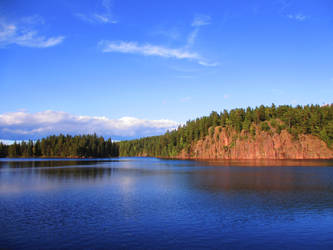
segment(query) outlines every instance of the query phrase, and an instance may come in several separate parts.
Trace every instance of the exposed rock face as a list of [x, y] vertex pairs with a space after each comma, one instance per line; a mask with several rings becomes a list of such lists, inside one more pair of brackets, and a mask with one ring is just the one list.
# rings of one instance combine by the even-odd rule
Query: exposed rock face
[[278, 134], [274, 132], [264, 132], [257, 128], [255, 137], [242, 131], [240, 134], [233, 130], [219, 127], [216, 127], [213, 135], [209, 135], [191, 145], [189, 152], [182, 151], [177, 158], [186, 159], [333, 159], [333, 150], [328, 147], [324, 141], [317, 137], [312, 135], [299, 135], [298, 139], [294, 139], [292, 135], [285, 130]]

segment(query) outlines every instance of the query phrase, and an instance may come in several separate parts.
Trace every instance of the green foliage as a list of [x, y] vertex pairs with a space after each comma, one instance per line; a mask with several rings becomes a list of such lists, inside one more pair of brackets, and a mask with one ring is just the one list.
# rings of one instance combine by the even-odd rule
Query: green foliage
[[[295, 107], [284, 105], [276, 107], [273, 103], [270, 107], [261, 105], [260, 107], [243, 109], [223, 110], [223, 112], [218, 113], [214, 111], [209, 115], [189, 121], [185, 125], [181, 126], [176, 130], [168, 132], [164, 135], [144, 138], [135, 140], [119, 142], [119, 152], [120, 156], [137, 156], [142, 155], [164, 157], [174, 157], [183, 151], [186, 153], [191, 153], [191, 146], [197, 141], [204, 138], [208, 135], [213, 136], [213, 131], [216, 126], [222, 126], [217, 130], [221, 132], [222, 127], [228, 129], [233, 129], [238, 132], [250, 133], [253, 137], [256, 136], [256, 128], [258, 124], [261, 130], [266, 131], [273, 134], [275, 130], [279, 134], [282, 130], [287, 129], [296, 138], [301, 134], [311, 134], [319, 137], [329, 145], [333, 144], [333, 105], [320, 106], [316, 105], [299, 106]], [[276, 129], [271, 130], [269, 124]]]
[[69, 135], [50, 136], [41, 140], [37, 140], [36, 142], [30, 141], [27, 142], [23, 141], [20, 143], [15, 143], [11, 145], [5, 145], [0, 142], [0, 157], [71, 157], [75, 158], [77, 157], [81, 158], [94, 157], [111, 157], [118, 156], [118, 144], [112, 142], [111, 139], [106, 140], [102, 137], [97, 137], [95, 133], [94, 135], [71, 136]]
[[210, 130], [209, 133], [212, 139], [214, 137], [214, 133], [215, 131], [214, 127], [210, 127], [209, 130]]
[[8, 155], [8, 146], [0, 142], [0, 158], [5, 157]]
[[276, 120], [277, 119], [272, 119], [271, 118], [270, 123], [273, 128], [277, 128], [278, 124]]
[[249, 132], [250, 130], [251, 125], [251, 121], [249, 119], [245, 118], [244, 122], [242, 123], [242, 127], [244, 131]]
[[279, 135], [283, 129], [284, 130], [286, 128], [285, 124], [279, 125], [281, 124], [278, 124], [276, 130], [276, 131]]
[[333, 121], [330, 121], [320, 132], [320, 138], [327, 143], [329, 147], [332, 147], [333, 141]]
[[289, 133], [294, 137], [292, 138], [296, 140], [297, 138], [298, 140], [299, 130], [298, 132], [297, 128], [293, 127], [290, 129], [289, 128]]
[[250, 128], [250, 134], [254, 137], [256, 134], [256, 127], [253, 125], [251, 125]]
[[[169, 131], [163, 135], [143, 138], [134, 140], [112, 143], [111, 139], [105, 141], [102, 137], [98, 137], [94, 135], [71, 136], [67, 135], [52, 136], [33, 142], [31, 141], [19, 143], [15, 143], [9, 146], [0, 143], [0, 157], [98, 157], [127, 156], [145, 156], [168, 157], [175, 157], [182, 152], [191, 153], [191, 147], [195, 142], [208, 136], [214, 137], [215, 127], [220, 126], [217, 131], [221, 132], [224, 127], [229, 134], [233, 130], [246, 136], [251, 135], [255, 138], [257, 126], [264, 131], [281, 133], [282, 130], [286, 129], [297, 139], [298, 135], [303, 134], [311, 134], [320, 138], [329, 146], [333, 146], [333, 105], [320, 106], [316, 105], [299, 106], [295, 107], [284, 105], [276, 107], [273, 103], [272, 106], [261, 106], [253, 109], [249, 107], [246, 109], [234, 109], [229, 111], [225, 110], [219, 113], [213, 111], [210, 115], [188, 121], [183, 126], [179, 126], [177, 130]], [[269, 124], [275, 129], [271, 130]]]
[[270, 127], [267, 122], [262, 122], [260, 125], [261, 130], [264, 131], [268, 132], [270, 129]]

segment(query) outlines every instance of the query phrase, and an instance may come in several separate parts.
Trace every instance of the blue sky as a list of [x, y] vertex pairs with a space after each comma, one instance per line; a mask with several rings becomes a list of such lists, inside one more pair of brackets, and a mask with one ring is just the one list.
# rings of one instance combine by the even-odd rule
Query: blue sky
[[329, 0], [283, 0], [157, 1], [40, 1], [5, 1], [0, 1], [0, 139], [18, 139], [37, 138], [48, 134], [64, 132], [75, 133], [94, 132], [119, 139], [158, 134], [187, 120], [208, 114], [213, 110], [219, 111], [230, 108], [276, 104], [315, 104], [332, 103], [333, 89], [333, 2]]

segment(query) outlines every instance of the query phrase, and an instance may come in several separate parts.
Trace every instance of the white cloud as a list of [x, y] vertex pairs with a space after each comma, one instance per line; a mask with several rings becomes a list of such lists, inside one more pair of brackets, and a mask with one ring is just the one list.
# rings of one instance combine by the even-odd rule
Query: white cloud
[[36, 16], [28, 17], [22, 18], [21, 22], [15, 23], [9, 23], [2, 19], [0, 21], [0, 46], [5, 46], [11, 44], [15, 44], [20, 46], [41, 48], [45, 48], [54, 46], [61, 43], [64, 39], [64, 36], [48, 37], [41, 35], [35, 30], [34, 26], [38, 24], [43, 24], [44, 22], [40, 17]]
[[294, 14], [290, 14], [286, 16], [290, 19], [291, 19], [302, 22], [302, 21], [306, 21], [304, 20], [308, 19], [308, 16], [306, 16], [302, 14], [298, 14], [292, 15]]
[[15, 143], [15, 140], [1, 140], [0, 138], [0, 143], [7, 145], [11, 145], [11, 144]]
[[210, 16], [204, 15], [198, 15], [200, 16], [196, 16], [192, 22], [192, 26], [194, 27], [194, 30], [190, 33], [188, 37], [186, 46], [187, 48], [192, 46], [194, 43], [197, 37], [201, 26], [204, 26], [210, 24], [210, 20], [211, 20]]
[[177, 48], [179, 49], [169, 48], [165, 47], [156, 45], [148, 44], [140, 45], [136, 42], [116, 41], [102, 41], [98, 44], [102, 47], [102, 52], [115, 52], [124, 53], [139, 54], [149, 56], [158, 56], [167, 58], [186, 59], [190, 60], [195, 61], [199, 64], [205, 66], [215, 66], [218, 64], [213, 63], [209, 63], [197, 53], [188, 51], [186, 48]]
[[29, 113], [24, 111], [0, 114], [0, 138], [7, 140], [15, 140], [34, 139], [53, 134], [57, 134], [61, 133], [66, 134], [79, 134], [96, 133], [100, 135], [116, 137], [116, 138], [137, 137], [156, 135], [164, 133], [168, 129], [170, 130], [176, 128], [179, 124], [177, 122], [165, 119], [159, 120], [148, 120], [131, 117], [124, 117], [117, 119], [110, 119], [106, 117], [86, 116], [81, 116], [73, 115], [65, 112], [53, 111], [49, 110], [36, 113]]
[[45, 22], [43, 18], [41, 16], [37, 15], [31, 15], [33, 16], [29, 16], [21, 18], [22, 23], [31, 25], [44, 24], [45, 24]]
[[110, 23], [114, 24], [118, 22], [110, 17], [111, 16], [101, 14], [97, 14], [95, 13], [90, 15], [86, 15], [81, 13], [76, 13], [75, 16], [84, 21], [91, 23]]
[[211, 63], [209, 63], [205, 61], [198, 61], [199, 64], [203, 66], [210, 67], [215, 67], [219, 65], [217, 62]]
[[97, 21], [91, 16], [90, 16], [80, 13], [75, 13], [74, 16], [75, 16], [83, 21], [91, 23], [95, 23]]
[[117, 21], [113, 16], [111, 10], [111, 1], [109, 0], [103, 0], [101, 5], [101, 9], [100, 11], [88, 14], [78, 13], [74, 14], [75, 16], [84, 21], [91, 23], [103, 23], [105, 24], [110, 23], [114, 24], [118, 22]]
[[193, 26], [197, 27], [206, 25], [210, 24], [211, 18], [210, 16], [206, 15], [197, 15], [194, 19], [192, 23], [192, 27]]
[[94, 17], [98, 20], [103, 23], [110, 23], [108, 22], [112, 23], [116, 23], [116, 21], [110, 20], [111, 19], [107, 16], [98, 14], [94, 14]]
[[197, 37], [199, 30], [199, 28], [197, 28], [189, 34], [187, 41], [186, 47], [191, 47], [194, 43]]
[[168, 48], [161, 46], [154, 45], [148, 44], [140, 45], [135, 42], [131, 42], [121, 41], [118, 42], [114, 41], [101, 41], [100, 44], [103, 48], [103, 52], [114, 52], [127, 53], [140, 54], [150, 56], [157, 56], [169, 58], [186, 59], [194, 59], [198, 60], [200, 57], [198, 54], [190, 52], [186, 50], [182, 49], [176, 49]]
[[122, 53], [139, 54], [147, 56], [157, 56], [166, 58], [185, 59], [193, 61], [203, 66], [210, 67], [214, 67], [218, 65], [216, 62], [209, 62], [199, 54], [195, 52], [191, 52], [190, 48], [194, 43], [199, 31], [200, 26], [209, 24], [210, 18], [209, 16], [200, 16], [195, 18], [192, 24], [195, 28], [189, 35], [187, 41], [184, 47], [178, 48], [169, 48], [164, 46], [158, 45], [154, 45], [149, 43], [141, 44], [131, 41], [111, 41], [103, 40], [99, 42], [99, 46], [100, 46], [103, 52], [115, 52]]

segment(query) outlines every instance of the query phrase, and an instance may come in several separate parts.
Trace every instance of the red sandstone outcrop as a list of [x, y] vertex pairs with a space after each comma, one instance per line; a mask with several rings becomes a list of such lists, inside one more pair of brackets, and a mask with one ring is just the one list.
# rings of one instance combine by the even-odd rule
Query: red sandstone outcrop
[[192, 144], [188, 152], [182, 151], [177, 158], [186, 159], [333, 159], [333, 150], [328, 147], [326, 143], [316, 136], [310, 135], [299, 135], [297, 140], [293, 136], [284, 130], [279, 134], [271, 130], [270, 132], [261, 131], [258, 127], [256, 130], [256, 135], [253, 136], [245, 132], [237, 133], [236, 131], [229, 129], [220, 127], [216, 127], [213, 134], [207, 136], [203, 139], [197, 141]]

